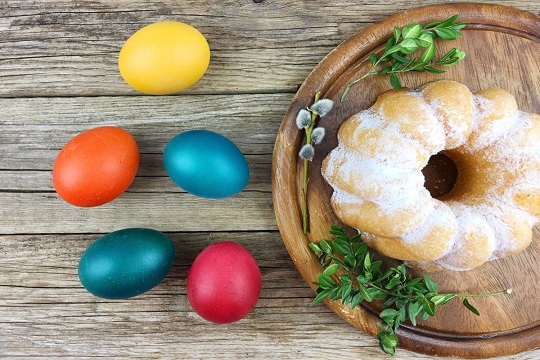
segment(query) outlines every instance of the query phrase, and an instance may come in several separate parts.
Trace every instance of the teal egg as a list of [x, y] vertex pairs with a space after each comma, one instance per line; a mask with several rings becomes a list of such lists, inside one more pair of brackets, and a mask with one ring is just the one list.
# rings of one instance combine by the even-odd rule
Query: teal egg
[[236, 145], [224, 136], [207, 130], [190, 130], [177, 135], [166, 145], [163, 155], [165, 170], [175, 183], [186, 191], [194, 195], [206, 198], [225, 198], [236, 194], [244, 189], [249, 179], [249, 169], [247, 161]]
[[96, 296], [109, 299], [122, 299], [132, 297], [146, 292], [162, 281], [171, 269], [175, 258], [175, 249], [171, 240], [159, 231], [145, 228], [129, 228], [110, 233], [98, 239], [87, 248], [81, 257], [78, 268], [79, 278], [85, 289]]

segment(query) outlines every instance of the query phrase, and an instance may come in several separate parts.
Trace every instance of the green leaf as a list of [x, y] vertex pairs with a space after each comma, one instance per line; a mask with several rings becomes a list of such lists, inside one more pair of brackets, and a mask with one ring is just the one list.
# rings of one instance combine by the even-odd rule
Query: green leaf
[[390, 38], [389, 38], [387, 42], [385, 44], [385, 50], [387, 51], [391, 48], [396, 44], [396, 39], [392, 37]]
[[352, 301], [352, 297], [349, 299], [350, 296], [352, 291], [352, 283], [348, 283], [343, 289], [342, 292], [342, 296], [344, 304], [346, 305]]
[[389, 332], [387, 323], [381, 322], [380, 325], [380, 331], [377, 333], [376, 338], [380, 341], [382, 341], [383, 338], [386, 337]]
[[439, 27], [447, 27], [452, 25], [457, 20], [458, 16], [458, 14], [456, 14], [443, 21], [438, 23], [436, 26]]
[[397, 314], [397, 310], [396, 310], [392, 308], [386, 308], [388, 309], [384, 309], [379, 315], [379, 317], [383, 318], [388, 317], [395, 317]]
[[369, 280], [364, 274], [360, 274], [357, 278], [357, 281], [361, 284], [365, 284], [365, 283], [369, 282]]
[[414, 39], [418, 37], [422, 32], [423, 29], [421, 25], [417, 23], [413, 23], [408, 25], [404, 27], [402, 31], [402, 35], [404, 39]]
[[428, 23], [425, 27], [427, 29], [435, 27], [445, 27], [450, 26], [454, 23], [458, 16], [458, 14], [456, 14], [443, 21], [440, 21]]
[[418, 315], [421, 309], [421, 308], [417, 302], [409, 302], [407, 311], [409, 320], [413, 326], [416, 326], [416, 318]]
[[348, 242], [344, 240], [340, 239], [336, 239], [332, 241], [332, 247], [334, 248], [335, 252], [341, 255], [351, 255], [352, 253], [351, 248]]
[[407, 319], [407, 311], [406, 307], [401, 307], [399, 310], [399, 319], [401, 323]]
[[396, 301], [395, 306], [399, 309], [405, 307], [407, 303], [407, 300], [403, 298], [401, 298]]
[[[399, 44], [388, 49], [383, 55], [383, 60], [381, 61], [386, 61], [385, 58], [393, 53], [399, 52], [403, 52], [403, 49], [401, 45]], [[409, 40], [410, 42], [414, 42], [414, 40]]]
[[435, 44], [431, 43], [427, 48], [422, 54], [420, 57], [419, 61], [427, 63], [432, 61], [434, 59], [435, 55], [436, 47], [435, 49]]
[[400, 89], [402, 88], [401, 83], [399, 79], [396, 74], [391, 74], [390, 78], [390, 82], [391, 86], [395, 89]]
[[398, 311], [392, 308], [388, 308], [384, 310], [379, 314], [379, 317], [384, 320], [387, 324], [391, 325], [394, 323], [394, 319], [398, 316]]
[[347, 274], [343, 274], [339, 276], [339, 280], [344, 284], [346, 285], [350, 283], [352, 283], [352, 281], [349, 275]]
[[332, 291], [330, 292], [329, 297], [330, 300], [334, 301], [342, 298], [342, 292], [343, 288], [341, 287], [334, 287]]
[[391, 269], [387, 270], [379, 279], [379, 282], [383, 282], [384, 281], [390, 277], [394, 274], [393, 269]]
[[413, 69], [418, 63], [416, 59], [414, 58], [412, 59], [411, 59], [406, 63], [404, 65], [404, 71], [407, 71], [409, 69]]
[[425, 312], [426, 313], [430, 316], [434, 316], [435, 314], [435, 306], [433, 302], [427, 299], [423, 298], [421, 301], [422, 307]]
[[437, 64], [441, 63], [439, 64], [445, 63], [449, 61], [453, 58], [455, 54], [458, 50], [457, 48], [453, 48], [450, 50], [440, 58], [437, 62]]
[[367, 253], [367, 244], [362, 242], [363, 243], [357, 243], [353, 245], [353, 254], [356, 256], [354, 257], [358, 257]]
[[408, 292], [412, 292], [417, 291], [416, 286], [422, 282], [422, 278], [414, 278], [410, 280], [405, 284], [405, 288], [406, 288]]
[[444, 295], [437, 295], [433, 296], [430, 300], [434, 303], [436, 307], [446, 304], [454, 298], [455, 298], [455, 295], [451, 294], [446, 294]]
[[392, 333], [388, 333], [381, 341], [381, 343], [384, 345], [382, 346], [394, 348], [398, 345], [398, 340], [396, 334]]
[[373, 273], [371, 271], [367, 270], [365, 272], [365, 276], [368, 280], [372, 280], [373, 278]]
[[330, 234], [339, 236], [340, 235], [345, 235], [344, 231], [340, 227], [335, 225], [331, 225]]
[[378, 261], [376, 261], [372, 263], [371, 270], [372, 268], [372, 273], [375, 273], [379, 271], [381, 266], [382, 266], [382, 261], [380, 260]]
[[339, 265], [334, 263], [326, 268], [323, 273], [324, 275], [328, 275], [330, 276], [335, 274], [339, 268]]
[[393, 33], [393, 37], [397, 43], [397, 41], [398, 41], [401, 35], [401, 29], [397, 27], [394, 27]]
[[466, 57], [466, 52], [462, 51], [458, 49], [457, 50], [455, 56], [460, 60], [461, 60]]
[[359, 284], [358, 288], [359, 292], [364, 299], [369, 302], [370, 302], [373, 300], [373, 296], [372, 295], [363, 284]]
[[464, 306], [476, 315], [479, 316], [480, 316], [480, 312], [472, 305], [470, 303], [467, 298], [464, 298], [463, 301]]
[[424, 281], [428, 290], [433, 293], [436, 293], [438, 289], [438, 285], [437, 284], [432, 278], [427, 275], [424, 276]]
[[358, 292], [353, 298], [350, 304], [350, 307], [353, 309], [357, 306], [364, 300], [361, 294], [359, 293]]
[[376, 73], [379, 75], [384, 74], [385, 74], [391, 71], [391, 66], [386, 66], [384, 67]]
[[422, 280], [422, 278], [414, 278], [412, 279], [406, 283], [406, 288], [412, 290], [413, 290], [415, 285], [419, 284]]
[[[349, 241], [351, 244], [354, 243], [358, 243], [360, 240], [362, 234], [360, 233], [357, 234], [349, 239]], [[359, 244], [364, 244], [367, 248], [367, 244], [366, 244], [362, 242], [362, 243]]]
[[371, 269], [371, 257], [369, 253], [365, 255], [363, 266], [364, 266], [364, 269], [369, 270]]
[[325, 289], [320, 291], [312, 302], [312, 305], [314, 305], [323, 301], [328, 295], [332, 290], [333, 289]]
[[436, 35], [439, 37], [444, 40], [454, 40], [458, 37], [461, 37], [461, 34], [451, 29], [441, 28], [436, 28], [432, 30], [436, 33]]
[[410, 60], [409, 59], [403, 56], [398, 52], [391, 54], [391, 57], [395, 60], [400, 63], [406, 63]]
[[386, 308], [389, 307], [393, 306], [397, 300], [397, 298], [392, 296], [392, 297], [387, 298], [383, 303], [382, 306]]
[[396, 347], [389, 347], [385, 345], [381, 344], [381, 349], [386, 353], [390, 355], [395, 355], [396, 351]]
[[391, 67], [391, 72], [395, 73], [404, 67], [404, 64], [397, 61], [393, 63]]
[[329, 275], [323, 274], [319, 274], [318, 277], [318, 284], [321, 288], [325, 289], [330, 288], [336, 285], [335, 283]]
[[352, 268], [356, 266], [356, 257], [352, 255], [346, 255], [344, 260], [346, 265]]
[[418, 45], [425, 48], [430, 46], [430, 45], [434, 44], [433, 36], [428, 33], [424, 33], [420, 35], [416, 41]]
[[322, 251], [320, 247], [317, 244], [313, 243], [309, 243], [308, 245], [310, 248], [315, 254], [315, 255], [319, 255]]
[[382, 300], [386, 299], [387, 295], [386, 293], [376, 288], [372, 287], [371, 287], [366, 290], [370, 293], [372, 300], [375, 299]]
[[464, 22], [463, 22], [461, 23], [457, 23], [451, 26], [452, 29], [460, 33], [460, 34], [462, 37], [461, 30], [464, 28], [469, 24]]
[[418, 49], [418, 45], [416, 41], [412, 39], [406, 39], [401, 42], [401, 43], [396, 46], [399, 46], [400, 47], [400, 51], [404, 53], [405, 54], [410, 54], [414, 52]]
[[[393, 355], [395, 354], [396, 348], [398, 344], [398, 341], [396, 336], [395, 333], [388, 329], [382, 329], [378, 332], [377, 336], [376, 336], [379, 341], [379, 345], [382, 350], [387, 353]], [[381, 323], [381, 328], [382, 328], [383, 325]]]
[[377, 59], [378, 61], [376, 54], [372, 53], [369, 57], [369, 59], [372, 65], [375, 66], [377, 65]]
[[332, 254], [333, 252], [331, 247], [328, 242], [329, 241], [323, 240], [318, 243], [318, 244], [322, 251], [326, 254]]
[[388, 282], [385, 288], [389, 290], [394, 289], [397, 287], [401, 286], [401, 284], [402, 278], [400, 273], [394, 273], [391, 278]]

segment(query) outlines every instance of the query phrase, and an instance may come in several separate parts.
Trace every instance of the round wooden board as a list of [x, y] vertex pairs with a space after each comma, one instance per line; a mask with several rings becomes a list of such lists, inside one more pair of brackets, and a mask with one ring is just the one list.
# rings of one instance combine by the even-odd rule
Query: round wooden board
[[[505, 89], [516, 96], [520, 110], [540, 113], [540, 60], [540, 18], [533, 14], [504, 6], [461, 3], [423, 7], [392, 16], [361, 31], [337, 47], [314, 69], [297, 93], [281, 125], [275, 146], [273, 162], [273, 194], [277, 222], [287, 249], [298, 270], [312, 288], [320, 269], [318, 262], [307, 246], [309, 242], [326, 238], [331, 224], [341, 224], [330, 207], [331, 187], [321, 178], [320, 169], [322, 159], [337, 145], [336, 132], [342, 122], [351, 115], [371, 106], [379, 94], [391, 88], [385, 75], [367, 78], [352, 89], [345, 101], [340, 104], [339, 99], [345, 85], [369, 70], [368, 54], [381, 50], [395, 26], [402, 27], [412, 22], [427, 23], [444, 19], [454, 14], [460, 15], [458, 20], [468, 22], [461, 39], [438, 43], [438, 54], [442, 53], [455, 46], [467, 52], [467, 58], [444, 74], [411, 73], [401, 77], [403, 85], [414, 88], [432, 80], [449, 79], [465, 83], [472, 91], [496, 86]], [[442, 356], [475, 357], [489, 357], [513, 354], [540, 346], [540, 232], [537, 226], [534, 230], [533, 244], [523, 253], [491, 262], [468, 272], [440, 271], [430, 274], [438, 283], [442, 292], [487, 292], [512, 287], [513, 294], [474, 300], [474, 304], [481, 311], [481, 316], [472, 315], [459, 301], [454, 301], [439, 309], [436, 316], [413, 327], [406, 324], [399, 330], [400, 347], [427, 354]], [[316, 156], [310, 166], [308, 202], [310, 214], [310, 232], [307, 236], [302, 233], [299, 200], [299, 184], [301, 165], [297, 154], [305, 138], [295, 125], [296, 113], [312, 103], [313, 95], [318, 91], [335, 102], [333, 111], [318, 123], [326, 128], [327, 134], [324, 142], [316, 147]], [[378, 309], [369, 304], [363, 304], [354, 311], [338, 302], [326, 302], [329, 307], [348, 322], [372, 335], [377, 334], [379, 326]], [[395, 264], [395, 260], [385, 259], [390, 264]]]

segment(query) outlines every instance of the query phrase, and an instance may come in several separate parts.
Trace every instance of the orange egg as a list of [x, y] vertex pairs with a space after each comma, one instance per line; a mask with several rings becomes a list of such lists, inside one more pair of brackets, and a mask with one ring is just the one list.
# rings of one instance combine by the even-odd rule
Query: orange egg
[[134, 88], [144, 93], [156, 95], [172, 94], [183, 90], [193, 85], [203, 76], [207, 69], [210, 61], [210, 48], [205, 38], [198, 30], [191, 26], [183, 23], [171, 21], [164, 21], [151, 24], [142, 28], [135, 33], [126, 41], [121, 50], [118, 59], [120, 72], [125, 81]]
[[65, 145], [58, 155], [53, 165], [52, 178], [55, 189], [61, 198], [72, 205], [83, 207], [91, 207], [104, 204], [120, 196], [130, 185], [134, 179], [139, 165], [139, 151], [136, 142], [129, 132], [121, 128], [113, 126], [103, 126], [84, 131], [76, 136]]

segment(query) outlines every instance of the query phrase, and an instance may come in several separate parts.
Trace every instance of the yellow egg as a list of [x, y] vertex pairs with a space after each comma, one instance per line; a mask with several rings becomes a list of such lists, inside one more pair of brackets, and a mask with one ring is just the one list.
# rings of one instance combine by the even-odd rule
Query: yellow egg
[[134, 88], [144, 93], [156, 95], [172, 94], [183, 90], [195, 84], [204, 74], [208, 67], [210, 59], [210, 48], [205, 38], [198, 30], [191, 26], [183, 23], [171, 21], [164, 21], [151, 24], [142, 28], [135, 33], [126, 41], [121, 50], [118, 59], [120, 72], [125, 81]]

